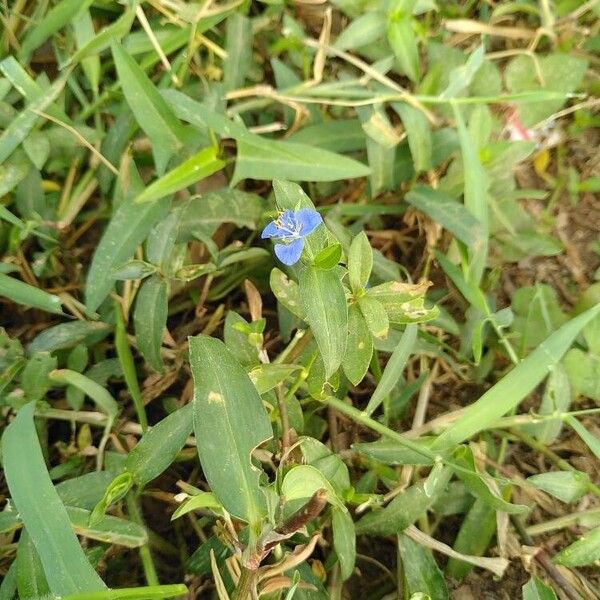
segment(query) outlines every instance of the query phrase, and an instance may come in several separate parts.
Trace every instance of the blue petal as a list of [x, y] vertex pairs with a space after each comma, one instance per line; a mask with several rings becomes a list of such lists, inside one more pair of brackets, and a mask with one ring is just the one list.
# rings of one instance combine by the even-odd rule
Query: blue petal
[[299, 260], [303, 249], [304, 241], [301, 237], [288, 244], [276, 244], [274, 249], [276, 255], [283, 264], [290, 266], [295, 264]]
[[310, 234], [315, 228], [323, 222], [321, 215], [316, 211], [312, 209], [300, 209], [295, 214], [297, 222], [301, 225], [300, 234], [303, 236]]
[[274, 237], [282, 237], [287, 234], [277, 225], [275, 221], [271, 221], [263, 230], [261, 236], [262, 239]]

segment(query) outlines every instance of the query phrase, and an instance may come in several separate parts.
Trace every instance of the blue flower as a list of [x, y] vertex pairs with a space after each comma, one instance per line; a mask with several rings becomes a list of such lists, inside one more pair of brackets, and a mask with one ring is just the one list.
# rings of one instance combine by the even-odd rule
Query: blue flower
[[280, 214], [278, 218], [273, 221], [266, 226], [261, 235], [263, 239], [268, 238], [272, 238], [280, 242], [275, 244], [275, 253], [281, 262], [289, 266], [294, 265], [300, 258], [304, 245], [304, 238], [323, 222], [321, 215], [315, 209], [300, 209], [295, 211], [290, 210], [286, 210]]

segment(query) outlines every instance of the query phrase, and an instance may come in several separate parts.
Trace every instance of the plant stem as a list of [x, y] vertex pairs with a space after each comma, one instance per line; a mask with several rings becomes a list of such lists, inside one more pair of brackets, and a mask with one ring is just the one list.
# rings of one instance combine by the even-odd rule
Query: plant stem
[[325, 402], [340, 412], [346, 415], [357, 422], [375, 431], [424, 456], [435, 461], [437, 455], [411, 440], [373, 419], [363, 412], [332, 396], [328, 396]]
[[600, 520], [600, 509], [597, 508], [573, 513], [544, 522], [529, 526], [525, 529], [530, 536], [535, 536], [573, 526], [590, 526], [585, 524], [593, 523], [597, 524]]
[[252, 597], [250, 595], [253, 587], [255, 585], [256, 571], [250, 569], [242, 565], [240, 578], [237, 586], [232, 596], [232, 600], [248, 600]]
[[[150, 586], [159, 585], [159, 581], [153, 559], [148, 544], [144, 544], [139, 550], [146, 581]], [[143, 518], [137, 502], [137, 498], [131, 493], [127, 495], [127, 507], [132, 521], [140, 525], [144, 526]]]

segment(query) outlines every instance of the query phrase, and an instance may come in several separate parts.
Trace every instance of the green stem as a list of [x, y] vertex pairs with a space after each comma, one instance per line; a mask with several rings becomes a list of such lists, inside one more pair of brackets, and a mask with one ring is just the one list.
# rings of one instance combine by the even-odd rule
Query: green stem
[[371, 418], [364, 412], [359, 410], [332, 396], [328, 396], [325, 402], [340, 412], [346, 415], [357, 422], [388, 438], [393, 440], [406, 447], [434, 461], [438, 459], [438, 455], [431, 451]]
[[[154, 563], [148, 544], [144, 544], [139, 550], [145, 577], [148, 585], [153, 586], [159, 585], [159, 581]], [[137, 503], [137, 498], [132, 494], [127, 494], [127, 505], [130, 517], [132, 521], [142, 526], [145, 526], [141, 512]]]
[[596, 508], [570, 514], [527, 527], [526, 530], [529, 535], [535, 536], [562, 529], [573, 526], [586, 526], [586, 523], [592, 523], [597, 524], [600, 519], [600, 509]]

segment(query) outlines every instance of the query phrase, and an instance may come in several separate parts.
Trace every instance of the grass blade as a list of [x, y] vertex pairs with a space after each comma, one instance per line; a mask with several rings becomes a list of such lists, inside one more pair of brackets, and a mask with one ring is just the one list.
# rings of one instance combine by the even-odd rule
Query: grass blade
[[4, 296], [19, 304], [35, 308], [54, 314], [63, 314], [60, 298], [14, 278], [0, 273], [0, 295]]
[[451, 448], [468, 439], [517, 406], [547, 376], [552, 365], [558, 362], [571, 345], [581, 329], [600, 313], [600, 305], [596, 305], [568, 322], [548, 338], [535, 350], [490, 389], [477, 401], [466, 409], [462, 416], [447, 430], [438, 437], [431, 450], [438, 451]]
[[417, 324], [409, 324], [402, 335], [385, 368], [382, 377], [373, 394], [365, 410], [367, 415], [371, 415], [391, 392], [400, 377], [409, 358], [412, 352], [417, 338], [418, 328]]
[[[37, 434], [33, 417], [36, 403], [29, 403], [20, 410], [16, 418], [5, 431], [2, 440], [3, 465], [11, 496], [39, 555], [52, 593], [59, 595], [99, 591], [106, 587], [89, 563], [71, 527], [70, 519], [48, 475]], [[27, 452], [23, 452], [23, 448], [27, 448]]]

